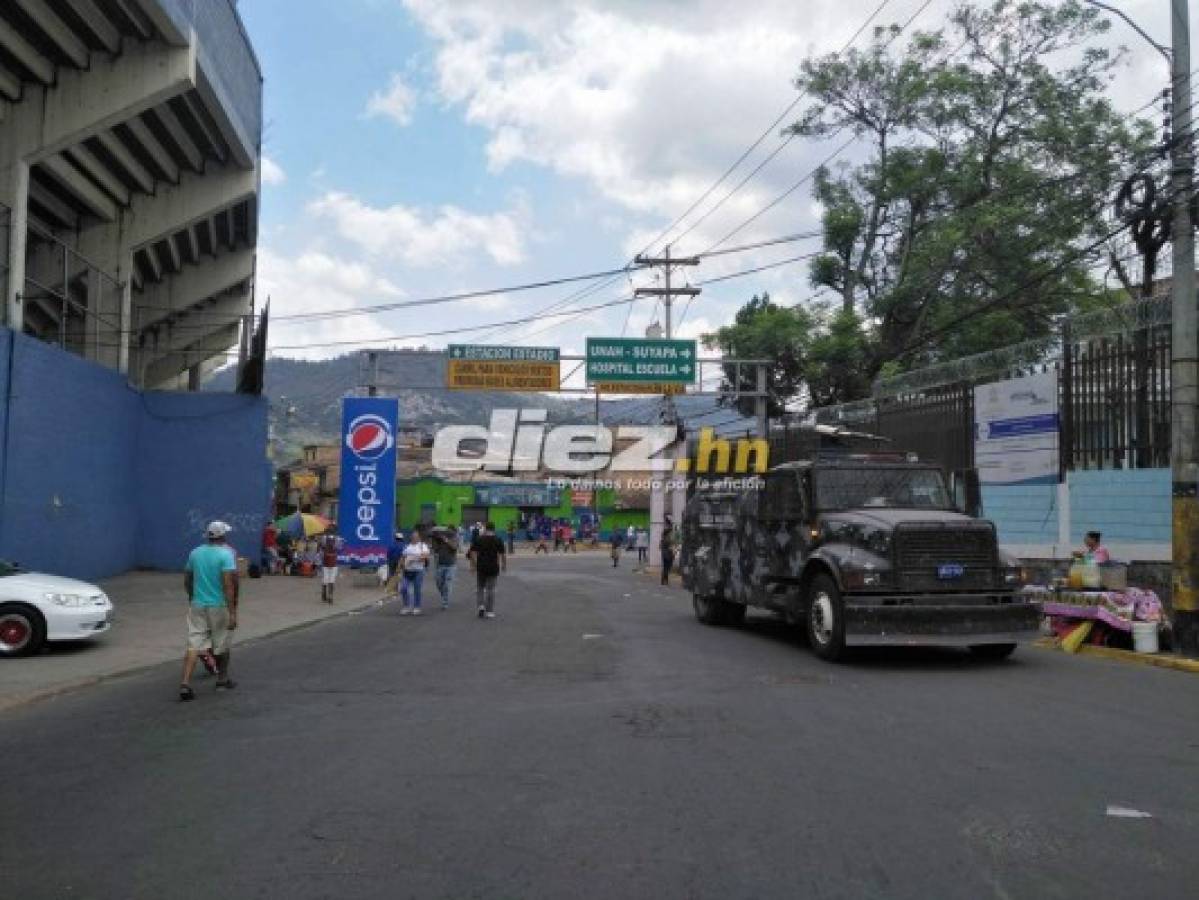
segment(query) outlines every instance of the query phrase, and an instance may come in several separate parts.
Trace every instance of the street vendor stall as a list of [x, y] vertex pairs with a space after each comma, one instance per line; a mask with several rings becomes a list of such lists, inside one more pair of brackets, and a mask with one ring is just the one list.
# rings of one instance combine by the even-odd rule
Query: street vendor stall
[[1157, 652], [1157, 632], [1163, 617], [1163, 606], [1156, 593], [1150, 590], [1127, 586], [1123, 578], [1105, 578], [1108, 588], [1091, 581], [1090, 586], [1079, 586], [1079, 577], [1060, 579], [1054, 586], [1029, 586], [1024, 590], [1039, 602], [1053, 634], [1061, 639], [1063, 647], [1072, 652], [1083, 642], [1114, 646], [1131, 645], [1141, 652]]

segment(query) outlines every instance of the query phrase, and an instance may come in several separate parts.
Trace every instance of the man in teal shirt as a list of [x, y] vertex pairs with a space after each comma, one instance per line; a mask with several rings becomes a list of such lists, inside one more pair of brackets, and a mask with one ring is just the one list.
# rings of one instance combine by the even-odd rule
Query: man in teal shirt
[[229, 677], [231, 633], [237, 626], [236, 566], [235, 553], [225, 540], [231, 526], [215, 520], [206, 528], [206, 543], [191, 551], [185, 569], [185, 586], [189, 599], [189, 608], [187, 617], [188, 643], [179, 693], [181, 701], [190, 701], [196, 695], [189, 684], [200, 654], [210, 650], [216, 657], [218, 669], [217, 690], [230, 690], [236, 685]]

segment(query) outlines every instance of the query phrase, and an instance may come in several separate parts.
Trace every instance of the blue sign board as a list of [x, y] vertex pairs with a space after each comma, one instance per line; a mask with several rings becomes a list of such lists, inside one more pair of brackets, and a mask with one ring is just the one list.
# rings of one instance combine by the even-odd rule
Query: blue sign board
[[377, 565], [384, 562], [394, 534], [395, 482], [397, 453], [398, 401], [394, 398], [344, 398], [341, 437], [341, 463], [338, 526], [343, 545], [339, 558], [341, 562], [353, 565]]

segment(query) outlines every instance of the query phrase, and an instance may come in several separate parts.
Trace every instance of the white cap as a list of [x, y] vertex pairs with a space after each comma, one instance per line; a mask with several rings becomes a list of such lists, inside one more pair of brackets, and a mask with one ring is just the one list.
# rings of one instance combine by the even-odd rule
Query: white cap
[[210, 539], [217, 539], [222, 538], [228, 534], [232, 530], [231, 526], [224, 522], [219, 520], [215, 520], [208, 525], [206, 529], [206, 536]]

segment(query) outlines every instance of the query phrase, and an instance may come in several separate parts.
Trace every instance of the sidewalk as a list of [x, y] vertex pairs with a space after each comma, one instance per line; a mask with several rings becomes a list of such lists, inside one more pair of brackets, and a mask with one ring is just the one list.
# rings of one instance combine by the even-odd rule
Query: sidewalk
[[[100, 583], [115, 606], [116, 619], [110, 631], [89, 642], [52, 643], [40, 655], [0, 661], [0, 711], [119, 675], [170, 661], [182, 663], [186, 639], [184, 617], [186, 609], [181, 574], [136, 572]], [[282, 576], [241, 580], [241, 596], [235, 645], [375, 605], [384, 594], [378, 586], [355, 588], [344, 574], [338, 584], [335, 604], [329, 605], [320, 602], [320, 579]], [[174, 682], [163, 685], [169, 694]]]

